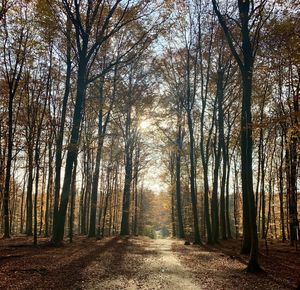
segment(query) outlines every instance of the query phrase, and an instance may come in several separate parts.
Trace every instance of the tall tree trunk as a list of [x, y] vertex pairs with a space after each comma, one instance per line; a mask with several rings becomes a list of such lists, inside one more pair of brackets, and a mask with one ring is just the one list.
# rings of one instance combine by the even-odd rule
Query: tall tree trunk
[[21, 235], [23, 233], [24, 223], [24, 211], [25, 213], [24, 207], [24, 203], [25, 195], [26, 189], [25, 191], [26, 185], [27, 170], [27, 166], [26, 165], [25, 171], [23, 185], [21, 201], [20, 218], [20, 231]]
[[[99, 209], [97, 225], [97, 239], [100, 239], [101, 237], [101, 221], [103, 213], [104, 194], [104, 189], [103, 187], [100, 191], [100, 196]], [[104, 183], [103, 174], [102, 172], [101, 183]], [[102, 170], [103, 172], [103, 167]]]
[[67, 27], [67, 44], [66, 65], [67, 67], [66, 72], [65, 87], [61, 112], [62, 110], [59, 129], [56, 140], [55, 166], [54, 194], [53, 217], [53, 232], [56, 232], [56, 222], [58, 219], [57, 215], [58, 213], [59, 201], [59, 197], [61, 186], [61, 173], [62, 163], [63, 141], [64, 133], [68, 101], [70, 92], [70, 86], [72, 65], [71, 60], [71, 24], [70, 20], [67, 20], [66, 29]]
[[50, 209], [51, 199], [53, 192], [53, 168], [52, 161], [53, 157], [52, 146], [52, 133], [49, 134], [51, 134], [49, 138], [48, 149], [48, 177], [46, 193], [46, 201], [45, 220], [45, 236], [48, 237], [49, 235], [49, 227]]
[[202, 244], [202, 242], [200, 236], [199, 223], [198, 218], [197, 197], [197, 193], [195, 189], [196, 185], [195, 174], [195, 167], [194, 162], [195, 164], [194, 140], [193, 127], [192, 114], [191, 116], [192, 112], [191, 110], [187, 110], [188, 124], [189, 131], [190, 151], [189, 153], [190, 157], [190, 190], [191, 194], [192, 210], [193, 214], [194, 234], [194, 240], [195, 244]]
[[205, 146], [204, 141], [204, 109], [206, 105], [206, 98], [202, 103], [201, 121], [200, 126], [200, 151], [203, 170], [204, 192], [204, 211], [205, 221], [207, 236], [207, 243], [209, 244], [213, 244], [213, 239], [211, 223], [210, 217], [209, 196], [209, 184], [208, 177], [209, 173], [208, 172], [209, 156], [208, 149], [210, 145], [212, 132], [214, 126], [214, 122], [215, 114], [214, 114], [211, 127], [208, 134], [208, 139]]
[[113, 215], [112, 222], [112, 234], [115, 235], [116, 233], [116, 225], [118, 209], [118, 197], [119, 185], [118, 181], [119, 173], [119, 163], [117, 162], [116, 166], [116, 170], [114, 178], [114, 183], [113, 200], [112, 217]]
[[37, 225], [38, 223], [37, 210], [38, 196], [39, 186], [40, 160], [40, 152], [39, 139], [38, 137], [36, 142], [35, 157], [35, 161], [36, 167], [35, 165], [36, 170], [35, 181], [35, 186], [34, 205], [34, 245], [37, 245]]
[[43, 229], [44, 225], [44, 202], [45, 196], [46, 178], [46, 152], [47, 150], [45, 146], [43, 165], [44, 165], [42, 168], [42, 180], [41, 195], [40, 212], [40, 217], [39, 234], [41, 237]]
[[77, 159], [74, 164], [73, 172], [72, 175], [71, 194], [70, 210], [69, 225], [69, 240], [71, 244], [73, 242], [74, 230], [74, 213], [75, 209], [76, 193], [76, 184], [77, 166]]
[[92, 179], [92, 184], [91, 203], [90, 222], [89, 233], [89, 237], [95, 237], [96, 233], [96, 214], [97, 206], [98, 188], [99, 184], [100, 164], [103, 144], [104, 140], [103, 129], [103, 105], [104, 99], [103, 95], [104, 83], [104, 79], [101, 80], [99, 99], [100, 99], [100, 106], [98, 116], [98, 129], [97, 146], [96, 159], [95, 168]]
[[[17, 93], [18, 86], [21, 78], [27, 49], [28, 31], [26, 33], [22, 28], [18, 36], [19, 41], [18, 41], [16, 49], [17, 53], [12, 53], [11, 48], [6, 46], [11, 42], [7, 41], [9, 37], [8, 32], [7, 25], [5, 17], [3, 23], [5, 34], [4, 43], [4, 54], [2, 54], [4, 62], [4, 72], [5, 78], [7, 82], [8, 88], [8, 101], [7, 138], [7, 144], [6, 167], [5, 178], [4, 182], [3, 203], [4, 234], [2, 238], [10, 238], [11, 229], [10, 228], [10, 191], [11, 171], [13, 155], [13, 139], [14, 135], [13, 128], [14, 124], [13, 119], [14, 99]], [[0, 13], [0, 18], [3, 18], [6, 8], [6, 2], [2, 2], [3, 6], [2, 13]]]
[[240, 222], [239, 203], [239, 181], [239, 173], [237, 169], [237, 161], [235, 157], [234, 159], [234, 198], [234, 213], [235, 225], [235, 229], [236, 239], [240, 238], [239, 237], [239, 226]]
[[[297, 180], [298, 158], [297, 149], [299, 141], [299, 133], [298, 128], [299, 106], [300, 84], [299, 78], [300, 74], [300, 70], [298, 68], [298, 84], [296, 85], [296, 89], [293, 93], [293, 105], [292, 126], [292, 130], [291, 135], [288, 146], [287, 152], [288, 160], [288, 164], [287, 168], [288, 172], [287, 176], [288, 178], [288, 186], [287, 191], [289, 210], [289, 223], [290, 239], [290, 243], [292, 246], [296, 243], [297, 248], [297, 232], [299, 235], [299, 225], [297, 207]], [[291, 81], [293, 84], [293, 75], [290, 75]]]
[[265, 162], [266, 157], [264, 155], [265, 154], [264, 149], [264, 145], [262, 145], [262, 151], [263, 157], [262, 155], [261, 162], [261, 172], [262, 170], [261, 177], [261, 190], [260, 194], [261, 202], [261, 237], [264, 238], [265, 238], [266, 224], [266, 209], [265, 184]]
[[3, 204], [4, 224], [4, 238], [10, 238], [10, 223], [9, 210], [10, 190], [11, 168], [12, 164], [13, 142], [13, 103], [14, 95], [11, 91], [9, 94], [8, 115], [8, 120], [7, 127], [8, 125], [7, 148], [7, 154], [5, 182], [3, 198]]
[[120, 234], [123, 235], [129, 235], [129, 220], [130, 200], [130, 192], [132, 176], [132, 157], [130, 151], [126, 153], [125, 174], [125, 179], [123, 195], [123, 204], [122, 215], [121, 230]]
[[229, 195], [230, 189], [230, 178], [232, 159], [232, 155], [234, 154], [235, 148], [234, 148], [231, 156], [229, 158], [229, 147], [231, 134], [232, 124], [229, 124], [230, 112], [228, 112], [228, 128], [226, 140], [226, 157], [227, 169], [226, 188], [226, 225], [227, 229], [228, 239], [232, 239], [231, 223], [230, 214], [231, 210], [230, 205], [230, 193]]
[[29, 149], [28, 156], [28, 177], [27, 188], [26, 207], [26, 233], [28, 236], [32, 236], [32, 208], [33, 204], [32, 200], [33, 182], [33, 151], [31, 146], [29, 144], [28, 151]]
[[[135, 179], [134, 185], [134, 189], [133, 194], [134, 192], [134, 217], [133, 230], [133, 234], [137, 236], [138, 234], [138, 191], [139, 173], [139, 169], [140, 153], [140, 149], [139, 144], [136, 149], [135, 155], [134, 168], [134, 181]], [[172, 208], [171, 213], [173, 213], [174, 212], [173, 203], [171, 204]], [[174, 227], [173, 223], [172, 222], [172, 227]]]
[[133, 142], [131, 134], [131, 106], [128, 110], [126, 120], [125, 152], [125, 176], [123, 196], [122, 220], [121, 223], [121, 230], [120, 234], [123, 235], [129, 235], [130, 231], [129, 222], [130, 198], [130, 194], [132, 178], [132, 165]]
[[224, 114], [223, 110], [224, 90], [223, 85], [224, 74], [224, 70], [219, 68], [218, 72], [217, 87], [218, 110], [218, 117], [219, 139], [219, 146], [222, 151], [222, 155], [223, 163], [221, 183], [220, 194], [220, 219], [221, 239], [227, 239], [226, 229], [225, 204], [225, 189], [226, 183], [227, 155], [227, 151], [224, 133]]
[[82, 181], [80, 195], [79, 213], [80, 227], [80, 231], [79, 231], [81, 235], [84, 234], [85, 230], [84, 211], [84, 200], [85, 190], [83, 184], [84, 181]]
[[[242, 173], [242, 184], [243, 198], [247, 208], [249, 217], [245, 225], [246, 229], [250, 228], [251, 246], [250, 257], [247, 268], [249, 272], [255, 272], [260, 270], [258, 262], [258, 242], [256, 218], [256, 213], [253, 186], [252, 155], [252, 128], [251, 105], [252, 77], [252, 70], [251, 51], [249, 51], [250, 41], [249, 34], [244, 32], [244, 37], [248, 40], [245, 42], [249, 45], [243, 45], [245, 53], [248, 58], [246, 63], [243, 78], [243, 92], [242, 111], [241, 134], [241, 151]], [[248, 32], [248, 26], [246, 27]]]
[[[254, 58], [254, 53], [250, 36], [249, 20], [251, 16], [250, 9], [250, 0], [238, 0], [238, 7], [240, 24], [239, 28], [241, 33], [242, 43], [241, 48], [242, 56], [239, 55], [236, 48], [228, 27], [222, 15], [219, 10], [216, 0], [212, 0], [214, 10], [218, 18], [224, 32], [232, 54], [239, 66], [242, 78], [242, 98], [241, 131], [241, 149], [242, 181], [244, 219], [243, 223], [244, 227], [244, 241], [242, 250], [248, 250], [248, 243], [247, 241], [250, 237], [251, 245], [250, 258], [248, 263], [247, 270], [250, 272], [256, 272], [261, 270], [258, 263], [258, 240], [256, 218], [255, 197], [254, 199], [253, 184], [252, 155], [252, 124], [251, 107], [252, 85]], [[254, 35], [256, 38], [258, 35]]]
[[[226, 221], [227, 237], [228, 239], [232, 239], [231, 223], [230, 214], [231, 210], [230, 205], [230, 196], [229, 192], [230, 180], [230, 166], [231, 160], [229, 160], [228, 153], [227, 151], [227, 166], [228, 164], [227, 170], [226, 187]], [[227, 150], [228, 152], [228, 149]]]
[[[218, 196], [218, 191], [219, 173], [221, 154], [221, 148], [218, 143], [218, 146], [217, 143], [217, 132], [218, 130], [216, 128], [216, 133], [214, 143], [214, 148], [215, 156], [214, 160], [213, 177], [213, 185], [211, 203], [211, 209], [212, 231], [212, 236], [214, 243], [218, 243], [219, 239], [219, 217]], [[217, 123], [216, 122], [216, 127], [218, 127]]]
[[178, 228], [178, 237], [182, 239], [185, 238], [184, 228], [183, 223], [182, 209], [181, 192], [181, 166], [182, 136], [182, 130], [181, 125], [179, 122], [177, 130], [176, 146], [177, 144], [176, 157], [176, 164], [175, 168], [176, 172], [176, 206], [177, 210]]
[[[110, 162], [108, 165], [106, 175], [106, 193], [104, 203], [103, 216], [102, 227], [101, 232], [102, 232], [101, 236], [104, 237], [105, 233], [106, 220], [107, 212], [109, 201], [110, 196], [112, 191], [112, 186], [113, 182], [112, 181], [113, 175], [111, 165], [111, 161], [113, 160], [110, 160]], [[111, 153], [111, 157], [112, 159], [112, 155]], [[112, 154], [112, 149], [111, 152]]]
[[279, 192], [280, 210], [280, 216], [281, 228], [282, 240], [283, 242], [286, 241], [285, 224], [284, 216], [284, 212], [283, 195], [284, 195], [283, 188], [283, 169], [284, 159], [283, 155], [284, 149], [284, 136], [285, 135], [281, 134], [281, 145], [280, 158], [279, 175]]
[[55, 219], [56, 221], [55, 223], [56, 225], [54, 230], [52, 239], [55, 244], [59, 244], [63, 241], [64, 235], [64, 230], [66, 215], [70, 192], [71, 183], [73, 168], [74, 163], [77, 158], [78, 150], [78, 146], [80, 127], [82, 116], [83, 102], [84, 102], [86, 87], [86, 78], [87, 62], [85, 57], [86, 53], [82, 51], [82, 56], [79, 60], [79, 65], [77, 79], [77, 89], [75, 105], [72, 126], [70, 142], [67, 153], [65, 170], [64, 179], [59, 210]]
[[99, 182], [100, 166], [101, 157], [104, 140], [108, 124], [110, 120], [111, 111], [115, 100], [116, 87], [117, 79], [117, 66], [116, 64], [114, 72], [113, 89], [111, 102], [103, 125], [103, 118], [104, 96], [104, 84], [105, 80], [104, 75], [100, 81], [100, 89], [99, 94], [100, 106], [98, 116], [98, 128], [97, 147], [95, 168], [92, 179], [91, 205], [89, 234], [89, 237], [96, 237], [96, 219], [97, 203]]

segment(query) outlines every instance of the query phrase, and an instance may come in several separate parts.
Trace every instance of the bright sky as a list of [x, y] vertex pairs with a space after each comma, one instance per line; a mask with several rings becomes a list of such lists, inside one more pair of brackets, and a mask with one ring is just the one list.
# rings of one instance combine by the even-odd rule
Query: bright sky
[[154, 193], [158, 193], [163, 192], [167, 190], [167, 184], [161, 180], [161, 175], [163, 171], [163, 165], [161, 162], [161, 158], [160, 153], [156, 145], [157, 141], [153, 133], [154, 127], [152, 124], [150, 119], [143, 119], [139, 125], [143, 140], [149, 147], [150, 152], [150, 161], [145, 169], [144, 182], [144, 187], [149, 189], [153, 191]]
[[155, 193], [158, 193], [163, 192], [167, 190], [167, 186], [166, 183], [161, 180], [160, 176], [162, 172], [160, 168], [161, 166], [157, 160], [154, 165], [151, 164], [148, 168], [147, 166], [147, 171], [144, 178], [144, 186], [145, 188], [149, 188], [151, 190]]

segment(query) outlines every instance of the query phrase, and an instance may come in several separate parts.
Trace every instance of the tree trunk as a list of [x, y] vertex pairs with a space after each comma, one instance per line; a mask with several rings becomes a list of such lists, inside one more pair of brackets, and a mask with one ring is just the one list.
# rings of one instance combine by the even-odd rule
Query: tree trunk
[[219, 139], [219, 146], [222, 151], [223, 164], [222, 173], [220, 193], [220, 219], [221, 239], [227, 239], [226, 230], [225, 204], [225, 188], [226, 184], [227, 154], [227, 150], [225, 141], [224, 130], [224, 116], [223, 107], [224, 91], [223, 87], [224, 71], [222, 68], [218, 70], [217, 88], [218, 110], [218, 117]]
[[192, 210], [193, 214], [194, 234], [194, 240], [195, 244], [202, 244], [200, 236], [199, 224], [198, 219], [197, 197], [197, 193], [195, 189], [196, 180], [195, 179], [195, 168], [194, 161], [195, 163], [194, 152], [194, 143], [193, 124], [191, 110], [187, 110], [188, 124], [189, 131], [190, 151], [189, 153], [190, 157], [190, 190], [191, 194]]
[[264, 156], [265, 152], [264, 151], [264, 145], [262, 145], [262, 150], [261, 167], [261, 172], [262, 170], [261, 177], [261, 193], [260, 191], [261, 197], [261, 236], [264, 240], [265, 237], [266, 227], [266, 209], [265, 190], [265, 161], [266, 157]]
[[[130, 151], [126, 153], [125, 174], [125, 178], [123, 196], [123, 204], [122, 215], [121, 230], [120, 234], [123, 235], [129, 235], [129, 220], [130, 200], [130, 192], [132, 177], [132, 157]], [[128, 147], [126, 150], [130, 150]]]
[[9, 94], [8, 115], [8, 122], [7, 127], [8, 125], [7, 156], [6, 169], [5, 182], [3, 198], [3, 204], [4, 224], [4, 238], [10, 238], [10, 222], [9, 211], [10, 189], [11, 169], [12, 163], [13, 141], [13, 104], [14, 94], [10, 92]]
[[[112, 190], [112, 179], [113, 175], [112, 173], [111, 162], [108, 166], [106, 176], [107, 181], [106, 186], [106, 192], [104, 204], [103, 215], [102, 227], [101, 234], [102, 232], [101, 236], [104, 237], [105, 233], [105, 229], [107, 212], [109, 200]], [[112, 161], [111, 159], [110, 162]], [[111, 176], [112, 174], [112, 178]], [[112, 155], [111, 156], [112, 158]]]
[[[133, 234], [137, 236], [138, 234], [138, 191], [139, 173], [139, 168], [140, 154], [140, 150], [139, 145], [136, 149], [135, 155], [134, 174], [134, 181], [135, 179], [134, 186], [134, 192], [133, 190], [134, 196], [134, 219], [133, 230]], [[174, 211], [173, 206], [173, 202], [171, 205], [172, 207], [172, 211], [171, 209], [172, 217], [170, 218], [173, 218], [173, 213]], [[173, 220], [172, 222], [172, 227], [174, 227]]]
[[62, 110], [60, 123], [59, 130], [56, 140], [55, 166], [54, 194], [53, 217], [53, 234], [56, 230], [56, 225], [59, 203], [59, 196], [61, 184], [61, 174], [62, 162], [63, 142], [65, 123], [66, 119], [67, 107], [70, 91], [71, 72], [72, 68], [71, 57], [71, 24], [70, 20], [67, 20], [67, 55], [66, 64], [67, 68], [66, 72], [65, 87], [62, 105]]
[[123, 200], [122, 219], [121, 226], [121, 230], [120, 234], [123, 235], [129, 235], [129, 220], [130, 200], [130, 193], [132, 177], [132, 155], [131, 148], [129, 148], [129, 143], [126, 147], [125, 168], [125, 179], [124, 183]]
[[69, 240], [71, 244], [73, 242], [74, 230], [74, 214], [76, 195], [76, 183], [77, 165], [77, 161], [75, 161], [72, 175], [71, 194], [70, 210], [69, 225]]
[[23, 233], [24, 221], [24, 215], [25, 211], [24, 210], [24, 204], [25, 194], [26, 182], [27, 172], [27, 168], [26, 166], [24, 177], [22, 193], [21, 201], [20, 218], [20, 231], [21, 235]]
[[[248, 209], [248, 216], [247, 220], [245, 224], [246, 231], [250, 228], [251, 245], [250, 258], [248, 264], [247, 270], [250, 272], [255, 272], [260, 270], [258, 262], [258, 241], [256, 219], [256, 213], [253, 187], [252, 154], [252, 129], [251, 106], [252, 75], [252, 65], [250, 66], [245, 65], [245, 69], [243, 77], [243, 93], [242, 110], [241, 133], [241, 152], [242, 174], [242, 181], [243, 201]], [[251, 54], [248, 46], [244, 45], [244, 53], [249, 57], [251, 57], [245, 53]], [[250, 39], [249, 44], [250, 46]]]
[[28, 236], [32, 236], [32, 206], [33, 202], [32, 201], [33, 181], [33, 154], [31, 146], [29, 144], [28, 151], [29, 149], [28, 156], [28, 176], [27, 189], [26, 208], [26, 233]]
[[284, 159], [283, 155], [284, 149], [284, 136], [282, 133], [281, 138], [281, 147], [280, 158], [279, 175], [279, 192], [280, 210], [280, 216], [281, 226], [282, 240], [283, 242], [286, 241], [285, 224], [284, 216], [284, 212], [283, 195], [284, 195], [283, 188], [283, 167]]
[[243, 215], [244, 237], [242, 251], [247, 252], [249, 249], [249, 239], [251, 247], [250, 256], [247, 269], [250, 272], [254, 272], [261, 271], [258, 262], [258, 243], [255, 202], [253, 188], [252, 154], [252, 125], [251, 106], [252, 84], [254, 57], [252, 42], [250, 38], [249, 21], [251, 16], [250, 13], [250, 0], [238, 0], [238, 6], [240, 22], [240, 29], [242, 40], [242, 48], [241, 46], [242, 58], [238, 53], [228, 27], [222, 15], [219, 10], [216, 0], [212, 0], [214, 10], [218, 18], [224, 32], [232, 54], [239, 66], [242, 78], [242, 98], [241, 131], [241, 149], [242, 181], [243, 203]]
[[[83, 102], [84, 102], [86, 86], [86, 73], [87, 65], [85, 57], [80, 57], [79, 64], [77, 80], [77, 90], [74, 113], [72, 125], [70, 144], [69, 144], [67, 153], [65, 170], [63, 187], [62, 190], [60, 206], [57, 215], [55, 224], [56, 224], [55, 228], [53, 232], [53, 241], [55, 244], [59, 244], [63, 241], [64, 235], [64, 230], [66, 215], [67, 208], [69, 199], [72, 176], [73, 168], [74, 163], [77, 158], [78, 150], [78, 146], [80, 127], [82, 116]], [[85, 55], [85, 53], [82, 54]]]
[[[208, 172], [208, 168], [209, 156], [207, 150], [205, 150], [205, 147], [208, 148], [208, 145], [210, 142], [210, 138], [212, 131], [213, 126], [211, 126], [211, 128], [209, 132], [209, 139], [207, 142], [207, 146], [205, 146], [204, 145], [204, 109], [203, 107], [201, 115], [200, 134], [201, 134], [200, 139], [200, 151], [203, 170], [204, 188], [204, 211], [205, 221], [207, 236], [207, 243], [209, 244], [213, 244], [212, 230], [211, 225], [210, 217], [209, 196], [209, 189]], [[204, 106], [205, 102], [203, 100], [202, 106]]]
[[181, 124], [179, 124], [177, 134], [176, 142], [177, 146], [176, 155], [176, 202], [177, 213], [178, 225], [178, 237], [182, 239], [185, 238], [184, 228], [183, 224], [182, 207], [181, 209], [182, 204], [181, 199], [181, 161], [182, 141], [182, 133]]
[[97, 205], [98, 189], [99, 183], [100, 165], [102, 150], [104, 137], [102, 134], [102, 108], [99, 113], [98, 128], [98, 141], [97, 146], [96, 161], [94, 173], [92, 179], [92, 184], [91, 203], [90, 222], [89, 233], [89, 237], [95, 237], [96, 233], [96, 215]]
[[[219, 239], [219, 218], [218, 197], [218, 191], [219, 173], [220, 163], [221, 153], [221, 149], [218, 143], [218, 146], [217, 143], [217, 137], [215, 134], [215, 139], [214, 143], [215, 151], [214, 149], [215, 155], [214, 165], [213, 176], [213, 185], [211, 203], [211, 210], [212, 230], [212, 235], [213, 241], [214, 243], [218, 243]], [[218, 130], [216, 128], [216, 135]]]
[[35, 181], [35, 186], [34, 205], [34, 245], [37, 245], [37, 223], [38, 225], [37, 208], [38, 196], [39, 186], [40, 160], [40, 154], [39, 139], [38, 137], [36, 142], [35, 157], [35, 161], [36, 167], [35, 165], [36, 170]]
[[[48, 179], [46, 197], [46, 201], [45, 220], [45, 236], [48, 237], [49, 235], [49, 225], [50, 209], [51, 197], [53, 193], [53, 168], [52, 161], [53, 157], [52, 150], [52, 139], [50, 136], [48, 147]], [[52, 137], [52, 132], [51, 135]]]

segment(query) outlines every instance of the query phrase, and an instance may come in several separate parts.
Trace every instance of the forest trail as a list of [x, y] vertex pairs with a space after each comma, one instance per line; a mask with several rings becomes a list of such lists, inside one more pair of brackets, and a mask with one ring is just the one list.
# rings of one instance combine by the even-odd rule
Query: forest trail
[[[80, 289], [184, 289], [186, 290], [201, 289], [200, 285], [196, 284], [192, 277], [191, 271], [181, 263], [176, 254], [172, 250], [172, 246], [175, 240], [167, 239], [161, 239], [151, 240], [147, 238], [130, 238], [121, 246], [127, 250], [121, 255], [108, 251], [107, 255], [112, 255], [112, 262], [109, 266], [111, 272], [107, 276], [103, 275], [103, 259], [102, 255], [87, 268], [84, 271], [83, 280], [76, 286]], [[117, 241], [122, 244], [123, 240]]]
[[47, 239], [42, 240], [37, 248], [32, 245], [32, 240], [26, 237], [15, 238], [9, 241], [0, 240], [0, 289], [10, 290], [23, 289], [62, 290], [77, 289], [87, 290], [98, 289], [108, 290], [127, 289], [167, 289], [186, 290], [195, 289], [200, 290], [243, 289], [261, 289], [265, 290], [296, 289], [300, 279], [300, 259], [299, 252], [289, 246], [281, 243], [270, 245], [270, 256], [265, 255], [262, 245], [261, 250], [260, 262], [267, 273], [251, 274], [244, 272], [248, 257], [239, 255], [239, 242], [235, 240], [225, 241], [221, 245], [211, 246], [199, 246], [193, 245], [185, 246], [182, 240], [168, 239], [161, 239], [153, 240], [147, 237], [107, 237], [100, 240], [77, 236], [72, 244], [65, 241], [64, 247], [53, 247]]
[[[92, 290], [97, 289], [109, 290], [114, 289], [139, 289], [143, 290], [150, 289], [186, 290], [235, 289], [271, 289], [295, 289], [295, 284], [290, 284], [291, 278], [287, 272], [285, 278], [277, 273], [284, 271], [279, 264], [279, 269], [270, 261], [267, 263], [261, 261], [264, 266], [270, 265], [274, 270], [268, 268], [266, 273], [256, 274], [250, 274], [245, 271], [247, 261], [247, 257], [227, 255], [220, 249], [213, 247], [191, 245], [189, 246], [184, 246], [183, 241], [171, 239], [160, 239], [152, 240], [146, 237], [129, 237], [125, 238], [117, 238], [113, 245], [102, 252], [81, 272], [81, 282], [76, 284], [76, 289]], [[297, 270], [289, 268], [290, 263], [284, 266], [293, 276]]]

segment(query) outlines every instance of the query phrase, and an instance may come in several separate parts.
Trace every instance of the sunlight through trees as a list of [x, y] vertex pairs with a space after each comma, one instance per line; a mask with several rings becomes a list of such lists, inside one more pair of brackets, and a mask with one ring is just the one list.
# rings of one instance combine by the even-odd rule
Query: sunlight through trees
[[182, 239], [188, 244], [216, 246], [227, 240], [239, 243], [241, 252], [249, 257], [247, 271], [258, 272], [262, 270], [259, 259], [260, 245], [262, 240], [267, 252], [272, 241], [286, 241], [298, 250], [300, 237], [299, 218], [300, 111], [300, 34], [299, 27], [300, 1], [198, 0], [139, 0], [52, 1], [40, 0], [5, 0], [0, 5], [0, 203], [1, 215], [0, 232], [4, 240], [26, 235], [36, 245], [47, 236], [56, 247], [81, 235], [99, 240], [105, 237], [124, 236], [172, 237]]

